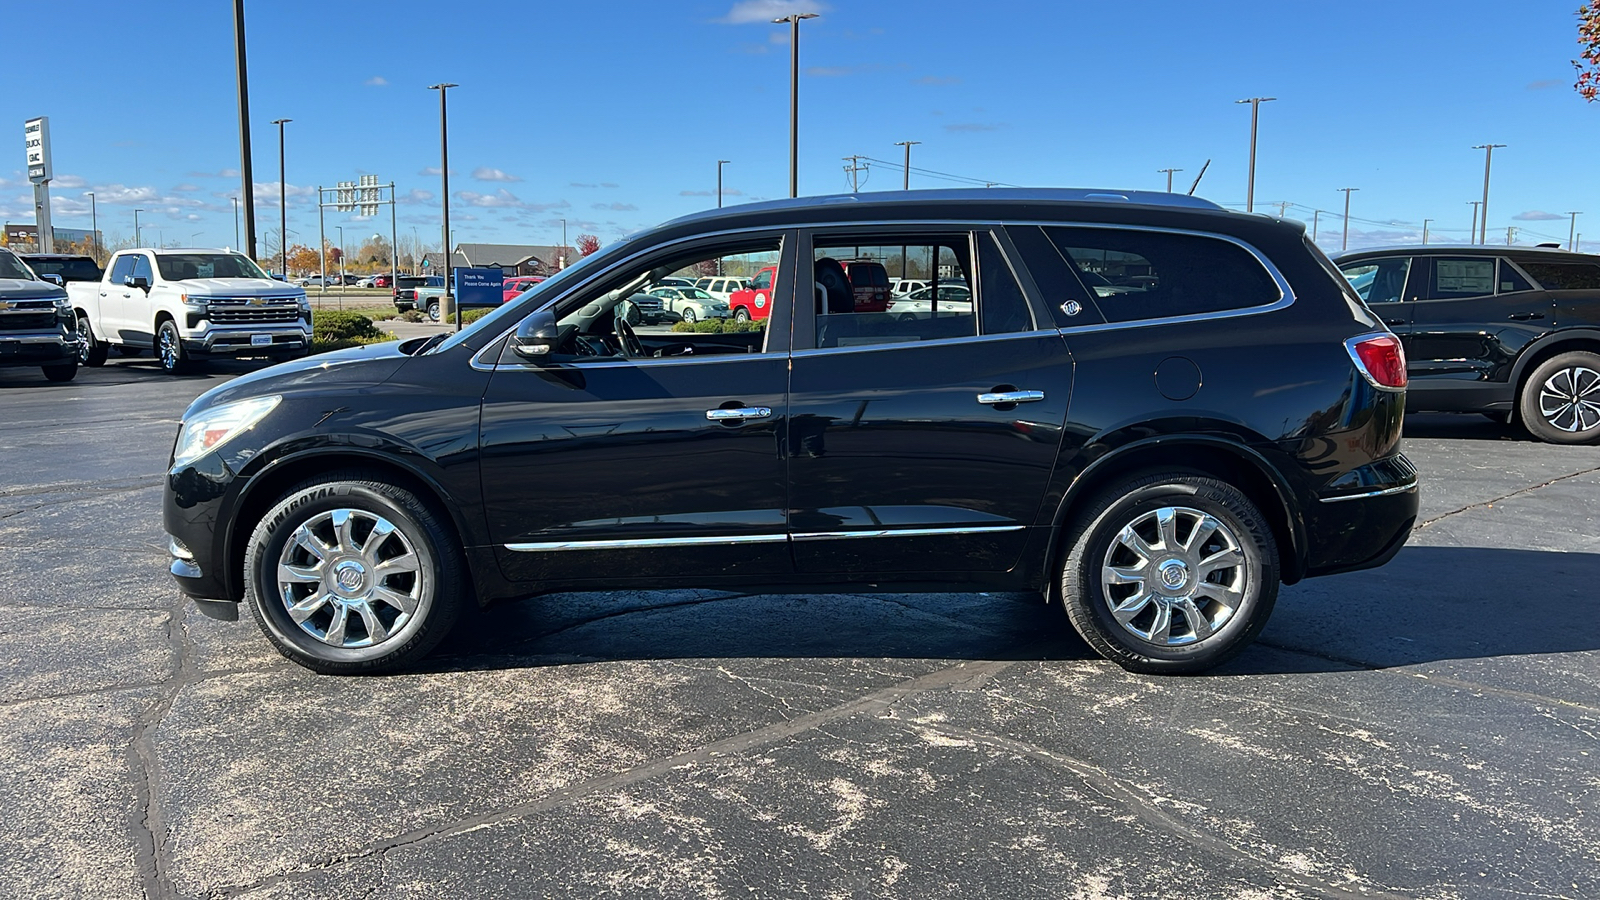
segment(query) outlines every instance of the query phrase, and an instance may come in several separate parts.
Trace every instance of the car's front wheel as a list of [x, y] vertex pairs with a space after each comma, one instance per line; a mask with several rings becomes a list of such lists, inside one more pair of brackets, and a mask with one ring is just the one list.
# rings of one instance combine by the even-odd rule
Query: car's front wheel
[[81, 364], [92, 367], [99, 367], [104, 365], [107, 359], [109, 348], [107, 344], [96, 339], [87, 316], [80, 314], [77, 318], [76, 322], [79, 341], [79, 360]]
[[1561, 444], [1589, 444], [1600, 440], [1600, 354], [1588, 351], [1571, 351], [1558, 354], [1537, 366], [1525, 382], [1519, 402], [1519, 418], [1530, 433], [1543, 441]]
[[1169, 471], [1135, 478], [1100, 495], [1076, 521], [1061, 571], [1063, 604], [1074, 627], [1097, 652], [1127, 669], [1139, 672], [1181, 674], [1207, 670], [1234, 656], [1260, 633], [1272, 610], [1280, 584], [1277, 546], [1265, 517], [1243, 493], [1225, 482], [1194, 474]]
[[692, 325], [698, 320], [695, 312], [692, 308], [685, 307], [681, 312], [682, 321]]
[[174, 321], [169, 318], [161, 322], [158, 328], [155, 344], [157, 356], [162, 369], [169, 374], [176, 375], [184, 374], [191, 366], [191, 361], [183, 348], [180, 334]]
[[735, 310], [733, 319], [740, 324], [750, 321], [750, 316], [747, 309], [741, 306]]
[[368, 473], [347, 470], [305, 482], [288, 491], [254, 529], [245, 553], [246, 601], [269, 640], [285, 657], [323, 674], [373, 674], [397, 670], [424, 657], [445, 637], [458, 617], [467, 592], [463, 560], [447, 519], [411, 491], [382, 481]]

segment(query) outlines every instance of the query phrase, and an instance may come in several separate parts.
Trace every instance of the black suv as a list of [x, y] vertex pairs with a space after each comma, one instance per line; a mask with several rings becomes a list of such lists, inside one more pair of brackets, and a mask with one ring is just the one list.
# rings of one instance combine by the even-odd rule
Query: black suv
[[8, 249], [0, 248], [0, 367], [39, 366], [49, 381], [61, 382], [73, 380], [77, 372], [80, 346], [73, 309], [66, 293], [59, 283], [44, 280]]
[[1543, 248], [1437, 245], [1345, 253], [1336, 260], [1363, 300], [1403, 340], [1411, 382], [1406, 405], [1412, 411], [1479, 412], [1503, 422], [1519, 421], [1534, 436], [1553, 443], [1582, 444], [1600, 442], [1600, 257]]
[[[427, 654], [466, 605], [553, 591], [687, 587], [780, 591], [1019, 590], [1057, 600], [1094, 649], [1131, 670], [1196, 672], [1234, 655], [1263, 628], [1282, 583], [1384, 564], [1405, 542], [1418, 508], [1416, 471], [1400, 452], [1405, 372], [1401, 347], [1295, 224], [1235, 213], [1183, 195], [1042, 190], [976, 190], [869, 194], [762, 203], [681, 218], [584, 259], [457, 334], [351, 349], [266, 369], [210, 390], [184, 413], [167, 482], [164, 513], [178, 585], [212, 615], [231, 617], [242, 599], [283, 654], [319, 672], [376, 672]], [[638, 334], [618, 311], [641, 287], [684, 272], [776, 270], [770, 317], [746, 332]], [[869, 260], [966, 293], [910, 316], [858, 309], [843, 260]]]

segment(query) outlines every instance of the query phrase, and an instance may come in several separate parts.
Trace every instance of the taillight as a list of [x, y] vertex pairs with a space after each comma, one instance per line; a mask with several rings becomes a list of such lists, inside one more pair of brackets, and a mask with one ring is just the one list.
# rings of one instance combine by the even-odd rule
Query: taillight
[[1359, 371], [1375, 387], [1385, 390], [1403, 390], [1407, 384], [1406, 362], [1404, 352], [1399, 339], [1390, 334], [1378, 334], [1352, 338], [1346, 342], [1346, 346]]

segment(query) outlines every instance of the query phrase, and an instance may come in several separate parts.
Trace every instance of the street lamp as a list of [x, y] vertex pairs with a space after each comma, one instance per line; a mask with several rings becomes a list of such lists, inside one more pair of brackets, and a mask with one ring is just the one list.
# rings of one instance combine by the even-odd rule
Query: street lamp
[[1506, 147], [1506, 145], [1488, 143], [1473, 147], [1473, 149], [1484, 149], [1486, 153], [1485, 172], [1480, 223], [1479, 244], [1486, 244], [1486, 236], [1488, 213], [1488, 204], [1490, 177], [1490, 170], [1492, 162], [1492, 153], [1493, 149]]
[[717, 162], [717, 207], [720, 209], [723, 205], [723, 184], [722, 167], [731, 161], [720, 159]]
[[345, 246], [342, 231], [342, 225], [337, 225], [336, 229], [339, 235], [339, 266], [341, 277], [341, 293], [343, 293], [345, 287], [344, 283], [345, 265]]
[[1343, 188], [1338, 190], [1345, 193], [1345, 201], [1343, 223], [1343, 234], [1341, 250], [1348, 249], [1349, 216], [1350, 198], [1351, 193], [1360, 189], [1358, 188]]
[[194, 240], [205, 232], [202, 231], [200, 232], [196, 232], [191, 234], [191, 246], [199, 247], [199, 244]]
[[447, 90], [460, 85], [453, 83], [438, 83], [427, 88], [439, 91], [440, 106], [441, 158], [443, 217], [442, 223], [444, 296], [442, 301], [445, 309], [455, 308], [455, 327], [458, 332], [461, 326], [460, 311], [451, 293], [451, 257], [449, 213], [448, 164], [447, 99]]
[[1570, 211], [1567, 213], [1571, 218], [1571, 227], [1569, 231], [1569, 250], [1573, 252], [1577, 252], [1577, 245], [1576, 240], [1577, 234], [1575, 230], [1576, 217], [1583, 213]]
[[801, 20], [819, 17], [814, 13], [799, 13], [773, 19], [774, 24], [789, 23], [791, 27], [791, 112], [790, 171], [790, 198], [798, 197], [797, 165], [798, 149], [798, 124], [799, 24]]
[[90, 254], [98, 264], [99, 262], [99, 215], [94, 208], [94, 191], [84, 191], [90, 198], [90, 245], [93, 249]]
[[1167, 186], [1166, 191], [1170, 194], [1173, 190], [1173, 174], [1184, 170], [1176, 168], [1166, 168], [1168, 169], [1157, 170], [1158, 174], [1165, 174], [1167, 177]]
[[1277, 99], [1273, 97], [1254, 97], [1235, 101], [1239, 104], [1249, 103], [1252, 107], [1251, 132], [1247, 193], [1247, 212], [1253, 211], [1253, 200], [1255, 180], [1257, 138], [1259, 107], [1261, 103], [1273, 101]]
[[135, 222], [135, 246], [138, 247], [142, 246], [142, 242], [138, 217], [138, 214], [144, 210], [141, 208], [135, 208], [133, 211]]
[[1473, 216], [1471, 226], [1469, 230], [1469, 244], [1473, 244], [1477, 243], [1478, 222], [1479, 209], [1482, 201], [1467, 201], [1473, 208]]
[[278, 125], [280, 141], [280, 250], [281, 257], [280, 266], [280, 273], [287, 282], [287, 238], [286, 215], [286, 194], [284, 144], [284, 125], [293, 120], [285, 118], [276, 120], [272, 124]]

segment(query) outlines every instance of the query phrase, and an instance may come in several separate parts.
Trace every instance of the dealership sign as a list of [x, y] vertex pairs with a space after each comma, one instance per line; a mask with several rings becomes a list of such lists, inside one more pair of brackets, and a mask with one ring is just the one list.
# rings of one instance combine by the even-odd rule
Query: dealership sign
[[41, 117], [25, 121], [25, 128], [27, 163], [29, 178], [35, 184], [46, 182], [52, 179], [48, 117]]

